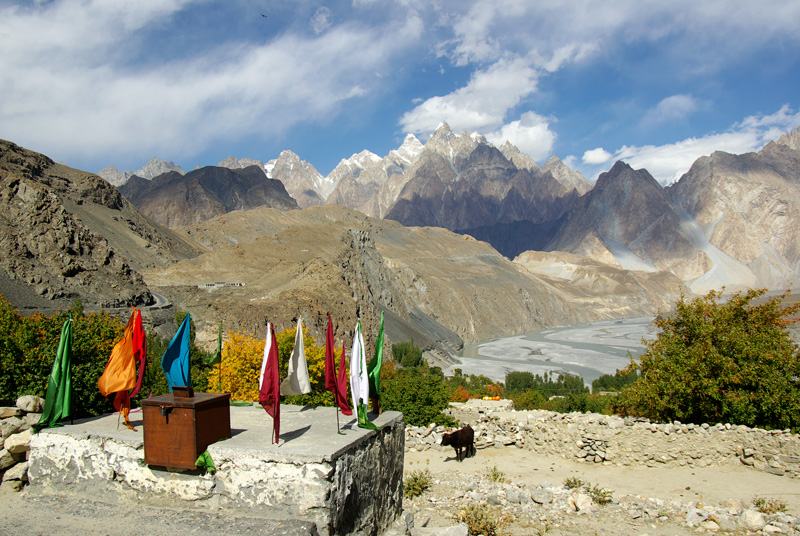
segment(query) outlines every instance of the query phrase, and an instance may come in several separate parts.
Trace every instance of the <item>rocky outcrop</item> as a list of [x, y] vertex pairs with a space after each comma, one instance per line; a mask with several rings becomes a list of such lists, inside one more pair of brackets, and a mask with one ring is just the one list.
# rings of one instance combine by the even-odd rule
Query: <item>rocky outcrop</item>
[[[82, 298], [86, 304], [102, 304], [108, 306], [146, 304], [152, 300], [149, 290], [127, 259], [118, 252], [144, 246], [149, 235], [158, 231], [133, 211], [116, 189], [98, 176], [74, 170], [55, 163], [45, 156], [29, 151], [7, 142], [0, 141], [0, 260], [0, 267], [14, 286], [28, 288], [33, 295], [53, 300]], [[151, 265], [157, 262], [159, 252], [174, 260], [174, 254], [156, 246], [149, 254]], [[124, 243], [132, 234], [140, 241], [134, 245]]]

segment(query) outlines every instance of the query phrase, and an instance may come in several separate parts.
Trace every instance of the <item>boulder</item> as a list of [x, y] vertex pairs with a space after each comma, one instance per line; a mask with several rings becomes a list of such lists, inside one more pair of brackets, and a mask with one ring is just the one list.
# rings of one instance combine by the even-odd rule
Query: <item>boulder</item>
[[7, 481], [16, 480], [24, 482], [27, 482], [28, 479], [27, 474], [28, 466], [28, 462], [22, 462], [15, 465], [10, 468], [4, 473], [2, 478], [3, 482]]
[[22, 410], [16, 407], [0, 407], [0, 419], [3, 419], [11, 417], [18, 417], [22, 415]]
[[740, 516], [739, 521], [741, 527], [751, 531], [760, 531], [766, 524], [766, 522], [763, 514], [755, 510], [749, 509], [748, 510], [744, 510]]
[[32, 395], [25, 395], [18, 398], [16, 402], [16, 406], [23, 411], [29, 413], [40, 413], [44, 407], [44, 399], [40, 397]]
[[30, 446], [31, 434], [30, 430], [25, 430], [25, 431], [9, 436], [5, 441], [3, 445], [5, 449], [12, 454], [21, 454], [30, 450]]

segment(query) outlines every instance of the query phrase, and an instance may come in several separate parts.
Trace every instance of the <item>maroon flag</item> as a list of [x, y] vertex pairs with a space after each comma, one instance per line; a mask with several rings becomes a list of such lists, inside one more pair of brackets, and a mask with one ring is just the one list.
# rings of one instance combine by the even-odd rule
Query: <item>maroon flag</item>
[[326, 334], [325, 353], [325, 389], [334, 393], [336, 388], [337, 379], [335, 371], [335, 360], [334, 339], [332, 323], [330, 315], [328, 313], [328, 321]]
[[276, 337], [271, 323], [268, 323], [268, 329], [264, 353], [259, 381], [259, 402], [273, 419], [274, 437], [274, 443], [279, 443], [280, 420], [280, 382], [278, 352]]
[[343, 340], [343, 345], [341, 354], [337, 381], [336, 382], [336, 388], [334, 392], [336, 403], [339, 407], [344, 415], [352, 415], [352, 410], [349, 406], [347, 399], [347, 377], [345, 367], [345, 344]]

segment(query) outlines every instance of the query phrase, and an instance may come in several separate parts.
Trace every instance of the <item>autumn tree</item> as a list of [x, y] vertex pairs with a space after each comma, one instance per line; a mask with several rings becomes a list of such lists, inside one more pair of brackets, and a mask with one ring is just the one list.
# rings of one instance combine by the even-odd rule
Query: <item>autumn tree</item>
[[660, 331], [654, 340], [644, 342], [646, 350], [638, 361], [633, 361], [625, 372], [639, 372], [639, 378], [621, 392], [615, 410], [625, 414], [639, 415], [663, 422], [674, 420], [695, 423], [713, 423], [726, 422], [771, 428], [797, 428], [800, 423], [800, 363], [797, 344], [793, 341], [786, 328], [800, 309], [799, 302], [785, 307], [782, 303], [788, 294], [764, 299], [765, 290], [749, 290], [735, 294], [725, 301], [721, 293], [714, 291], [688, 302], [683, 297], [677, 302], [674, 314], [659, 316], [655, 322]]

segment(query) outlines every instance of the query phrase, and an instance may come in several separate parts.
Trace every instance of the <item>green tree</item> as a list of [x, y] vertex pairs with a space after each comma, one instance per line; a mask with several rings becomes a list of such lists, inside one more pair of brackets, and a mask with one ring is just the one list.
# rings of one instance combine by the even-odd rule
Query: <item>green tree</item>
[[414, 367], [419, 366], [424, 362], [422, 356], [422, 350], [412, 342], [403, 342], [392, 345], [392, 355], [395, 361], [399, 362], [404, 367]]
[[800, 302], [784, 307], [781, 302], [789, 294], [756, 301], [765, 294], [766, 290], [748, 290], [723, 301], [721, 293], [714, 291], [688, 302], [683, 297], [677, 302], [675, 314], [658, 317], [655, 322], [660, 330], [655, 340], [643, 341], [647, 349], [637, 362], [633, 362], [624, 372], [637, 371], [640, 378], [624, 390], [617, 399], [615, 409], [621, 413], [639, 415], [660, 421], [707, 422], [713, 423], [726, 422], [771, 428], [797, 428], [800, 423], [800, 363], [797, 344], [790, 337], [786, 329], [800, 309]]
[[449, 398], [449, 392], [442, 373], [422, 368], [397, 369], [396, 375], [392, 378], [382, 376], [381, 403], [384, 410], [393, 410], [403, 412], [406, 423], [418, 426], [425, 426], [433, 422], [442, 425], [450, 425], [455, 424], [454, 419], [441, 413], [448, 406]]
[[505, 384], [506, 392], [510, 394], [513, 393], [520, 393], [534, 389], [535, 383], [534, 373], [526, 371], [515, 371], [506, 373]]

